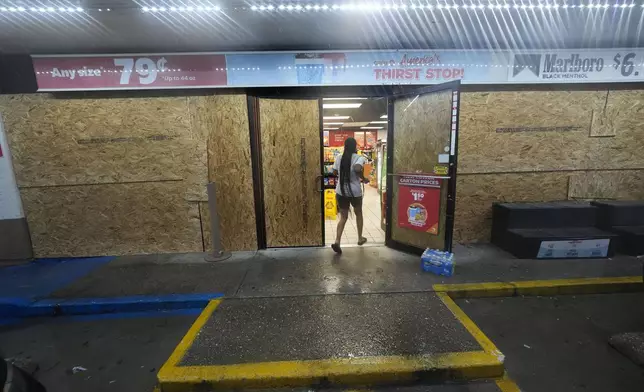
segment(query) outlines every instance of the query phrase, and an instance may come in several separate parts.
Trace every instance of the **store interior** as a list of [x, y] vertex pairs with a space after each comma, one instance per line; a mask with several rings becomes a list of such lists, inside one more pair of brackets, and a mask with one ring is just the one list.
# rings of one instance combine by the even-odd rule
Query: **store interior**
[[[323, 98], [324, 186], [324, 197], [325, 241], [327, 245], [335, 242], [338, 216], [335, 198], [335, 190], [338, 179], [333, 173], [334, 160], [343, 153], [344, 141], [350, 137], [356, 138], [358, 146], [358, 153], [364, 156], [368, 162], [364, 167], [364, 175], [370, 182], [363, 185], [363, 214], [364, 218], [363, 237], [367, 238], [367, 244], [381, 244], [385, 242], [384, 201], [386, 196], [385, 189], [387, 120], [387, 98], [371, 98], [349, 97], [345, 98]], [[357, 245], [358, 237], [355, 215], [351, 210], [342, 238], [342, 246]]]

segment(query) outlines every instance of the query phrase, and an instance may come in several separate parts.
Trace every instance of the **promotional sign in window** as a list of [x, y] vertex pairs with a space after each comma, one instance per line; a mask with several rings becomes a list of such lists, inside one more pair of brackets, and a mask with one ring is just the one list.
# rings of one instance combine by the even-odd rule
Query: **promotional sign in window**
[[429, 175], [417, 174], [401, 175], [398, 178], [398, 226], [400, 227], [428, 233], [438, 235], [438, 230], [440, 218], [440, 210], [441, 180]]
[[351, 137], [354, 137], [354, 132], [348, 131], [332, 131], [330, 132], [330, 136], [329, 145], [332, 147], [343, 147], [344, 145], [345, 140]]

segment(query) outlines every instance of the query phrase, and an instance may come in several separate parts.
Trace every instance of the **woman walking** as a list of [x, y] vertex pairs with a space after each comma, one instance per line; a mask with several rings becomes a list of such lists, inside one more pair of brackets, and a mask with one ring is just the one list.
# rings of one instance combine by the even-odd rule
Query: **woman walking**
[[340, 209], [340, 220], [337, 226], [337, 234], [335, 243], [332, 245], [332, 249], [338, 254], [342, 253], [340, 244], [342, 235], [349, 213], [349, 205], [353, 206], [356, 217], [358, 236], [358, 245], [362, 245], [368, 241], [362, 236], [363, 226], [363, 220], [362, 203], [363, 197], [361, 183], [368, 183], [364, 176], [364, 165], [366, 162], [366, 158], [357, 154], [357, 144], [355, 138], [346, 138], [344, 145], [344, 151], [342, 155], [337, 157], [334, 163], [333, 170], [334, 174], [339, 177], [336, 187], [336, 195], [339, 211]]

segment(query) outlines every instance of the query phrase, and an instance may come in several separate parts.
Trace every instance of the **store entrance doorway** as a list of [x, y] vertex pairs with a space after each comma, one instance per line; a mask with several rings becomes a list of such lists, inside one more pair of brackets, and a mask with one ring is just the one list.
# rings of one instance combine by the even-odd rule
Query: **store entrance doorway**
[[[460, 81], [417, 89], [393, 89], [404, 93], [373, 97], [330, 97], [307, 99], [292, 99], [248, 97], [258, 248], [322, 246], [336, 242], [338, 215], [336, 195], [337, 178], [334, 173], [334, 163], [342, 156], [345, 140], [350, 137], [356, 140], [359, 154], [364, 160], [364, 175], [369, 181], [363, 187], [363, 237], [367, 239], [366, 245], [383, 245], [408, 252], [420, 253], [427, 248], [450, 251], [452, 247], [456, 181], [458, 110]], [[341, 236], [341, 246], [358, 246], [359, 238], [356, 215], [352, 213]]]
[[[357, 143], [357, 152], [363, 159], [363, 173], [368, 182], [361, 185], [363, 226], [362, 237], [367, 240], [366, 245], [376, 244], [383, 245], [385, 240], [384, 201], [385, 179], [384, 172], [387, 166], [382, 164], [386, 156], [385, 152], [387, 133], [387, 97], [370, 98], [360, 97], [334, 97], [323, 99], [322, 111], [323, 125], [325, 209], [324, 214], [326, 246], [336, 242], [338, 223], [341, 217], [337, 208], [336, 195], [339, 179], [334, 173], [334, 164], [341, 159], [344, 151], [344, 143], [349, 138], [354, 138]], [[350, 211], [340, 242], [341, 247], [356, 246], [360, 239], [358, 232], [358, 217], [353, 207]]]

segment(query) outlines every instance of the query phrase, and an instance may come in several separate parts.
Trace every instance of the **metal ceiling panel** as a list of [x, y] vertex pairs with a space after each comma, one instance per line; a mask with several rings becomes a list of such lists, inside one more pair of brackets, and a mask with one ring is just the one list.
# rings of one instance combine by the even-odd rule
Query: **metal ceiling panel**
[[[420, 10], [414, 9], [378, 11], [270, 12], [250, 11], [249, 3], [221, 2], [222, 12], [142, 12], [140, 7], [151, 2], [135, 2], [127, 0], [68, 2], [63, 4], [83, 7], [86, 12], [52, 13], [24, 12], [0, 12], [0, 51], [8, 53], [55, 54], [224, 51], [391, 49], [512, 49], [634, 47], [642, 46], [642, 6], [628, 8], [547, 10], [497, 9]], [[16, 2], [0, 1], [0, 6], [20, 4], [27, 9], [52, 3], [44, 1], [28, 1]]]

